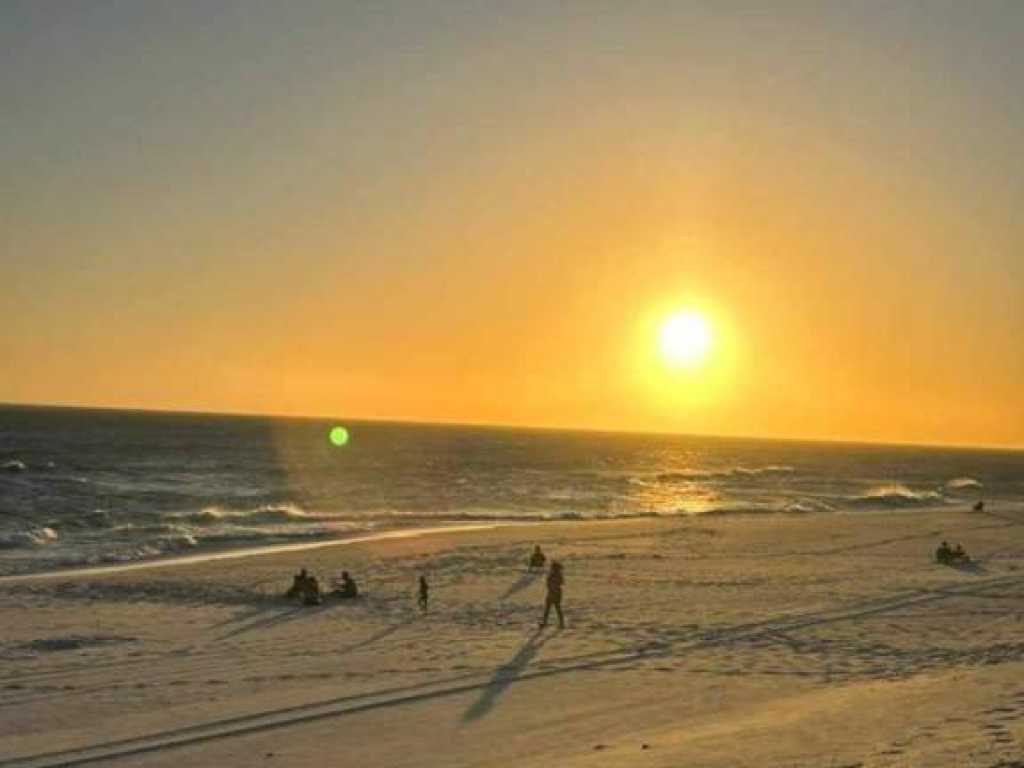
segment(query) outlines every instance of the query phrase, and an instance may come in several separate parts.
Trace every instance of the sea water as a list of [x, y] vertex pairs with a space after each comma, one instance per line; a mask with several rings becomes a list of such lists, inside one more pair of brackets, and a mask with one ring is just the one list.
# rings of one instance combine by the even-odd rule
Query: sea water
[[[721, 514], [844, 514], [886, 509], [968, 508], [982, 498], [991, 510], [1024, 511], [1024, 452], [764, 440], [668, 435], [623, 434], [307, 419], [0, 406], [0, 574], [79, 565], [113, 563], [235, 546], [256, 546], [344, 536], [369, 530], [470, 520], [544, 520]], [[330, 440], [332, 428], [344, 426], [347, 442]]]

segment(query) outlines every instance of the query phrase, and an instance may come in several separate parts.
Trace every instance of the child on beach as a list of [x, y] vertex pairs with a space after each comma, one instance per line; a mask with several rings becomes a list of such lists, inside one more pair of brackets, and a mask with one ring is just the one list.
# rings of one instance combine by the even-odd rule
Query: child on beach
[[530, 558], [528, 566], [530, 570], [539, 568], [543, 568], [545, 561], [545, 557], [539, 545], [536, 545]]
[[418, 603], [421, 610], [425, 613], [428, 609], [429, 595], [429, 586], [425, 577], [421, 575], [419, 579], [419, 584]]
[[546, 581], [547, 591], [544, 614], [540, 626], [546, 626], [551, 608], [554, 607], [557, 614], [560, 628], [564, 628], [564, 619], [561, 606], [562, 594], [562, 588], [564, 581], [562, 566], [559, 562], [553, 561]]

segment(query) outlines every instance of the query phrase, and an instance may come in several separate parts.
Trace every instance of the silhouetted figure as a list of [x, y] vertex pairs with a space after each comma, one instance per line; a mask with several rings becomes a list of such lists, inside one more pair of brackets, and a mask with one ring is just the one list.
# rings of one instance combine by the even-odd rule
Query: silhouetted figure
[[978, 500], [973, 507], [973, 512], [984, 512], [984, 500]]
[[310, 577], [304, 567], [293, 577], [293, 584], [285, 594], [287, 598], [301, 597], [305, 594], [307, 583]]
[[562, 565], [556, 561], [552, 561], [546, 581], [547, 590], [544, 614], [540, 626], [547, 626], [550, 609], [554, 607], [557, 614], [560, 628], [564, 628], [564, 618], [561, 605], [564, 580]]
[[951, 548], [947, 542], [943, 540], [936, 552], [936, 558], [937, 562], [944, 564], [970, 563], [970, 557], [959, 542], [955, 548]]
[[340, 581], [335, 584], [334, 595], [343, 599], [354, 599], [358, 597], [358, 588], [354, 579], [353, 580], [347, 571], [343, 571], [341, 575]]
[[303, 604], [308, 605], [319, 605], [321, 602], [321, 595], [319, 583], [315, 576], [311, 576], [307, 578], [302, 596]]
[[426, 612], [428, 608], [429, 596], [429, 586], [425, 576], [421, 575], [419, 579], [418, 602], [420, 609], [424, 612]]
[[536, 545], [529, 560], [529, 568], [530, 570], [543, 568], [546, 560], [545, 556], [538, 545]]

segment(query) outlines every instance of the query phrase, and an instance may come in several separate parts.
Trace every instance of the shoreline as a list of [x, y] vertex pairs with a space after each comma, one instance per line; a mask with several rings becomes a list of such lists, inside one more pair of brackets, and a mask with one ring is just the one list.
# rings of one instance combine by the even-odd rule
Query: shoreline
[[886, 517], [894, 513], [904, 515], [970, 512], [957, 506], [923, 506], [915, 509], [884, 508], [857, 510], [834, 510], [828, 513], [805, 512], [785, 510], [772, 512], [732, 510], [666, 515], [628, 515], [604, 518], [516, 519], [511, 518], [473, 521], [438, 521], [438, 524], [391, 528], [346, 536], [262, 545], [213, 548], [208, 551], [189, 554], [158, 555], [142, 560], [70, 566], [0, 575], [0, 585], [46, 579], [113, 574], [133, 571], [194, 565], [225, 560], [231, 560], [322, 549], [396, 539], [416, 538], [447, 533], [463, 533], [521, 526], [548, 526], [555, 524], [585, 525], [645, 521], [707, 521], [737, 519], [777, 519], [815, 517], [825, 515], [843, 517], [850, 515], [867, 518]]
[[488, 523], [466, 523], [443, 526], [400, 528], [348, 537], [219, 550], [188, 555], [176, 555], [132, 562], [85, 566], [0, 576], [0, 585], [29, 581], [57, 578], [115, 574], [132, 571], [202, 564], [209, 562], [257, 557], [398, 539], [416, 538], [446, 533], [457, 533], [486, 530], [519, 525], [537, 525], [528, 521], [521, 523], [503, 522]]

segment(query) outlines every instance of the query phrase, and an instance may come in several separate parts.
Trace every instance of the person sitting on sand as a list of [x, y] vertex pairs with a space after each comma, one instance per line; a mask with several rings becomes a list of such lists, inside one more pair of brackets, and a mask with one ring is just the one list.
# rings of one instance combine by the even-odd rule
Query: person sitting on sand
[[536, 545], [529, 560], [529, 568], [530, 570], [543, 568], [546, 560], [545, 556], [538, 545]]
[[340, 581], [335, 583], [334, 595], [343, 599], [354, 599], [358, 597], [358, 588], [354, 579], [353, 580], [347, 571], [343, 571], [341, 575]]
[[553, 561], [546, 581], [547, 591], [544, 614], [540, 626], [546, 626], [551, 608], [554, 607], [559, 621], [559, 629], [564, 628], [564, 619], [561, 604], [564, 579], [561, 563]]
[[421, 575], [419, 579], [419, 587], [418, 604], [421, 610], [425, 613], [428, 609], [429, 595], [429, 586], [425, 576]]
[[952, 551], [951, 554], [951, 559], [955, 561], [961, 561], [966, 562], [970, 560], [961, 544], [959, 542]]
[[300, 597], [304, 595], [309, 577], [306, 569], [302, 568], [293, 578], [293, 584], [290, 589], [286, 592], [285, 597], [290, 598]]
[[309, 576], [306, 580], [304, 590], [302, 596], [303, 604], [308, 605], [319, 605], [321, 602], [321, 596], [319, 583], [315, 576]]
[[983, 500], [979, 500], [973, 507], [973, 512], [983, 512], [985, 504]]
[[938, 548], [937, 548], [935, 556], [937, 562], [942, 563], [947, 563], [951, 561], [953, 555], [953, 551], [950, 547], [947, 541], [943, 540]]

